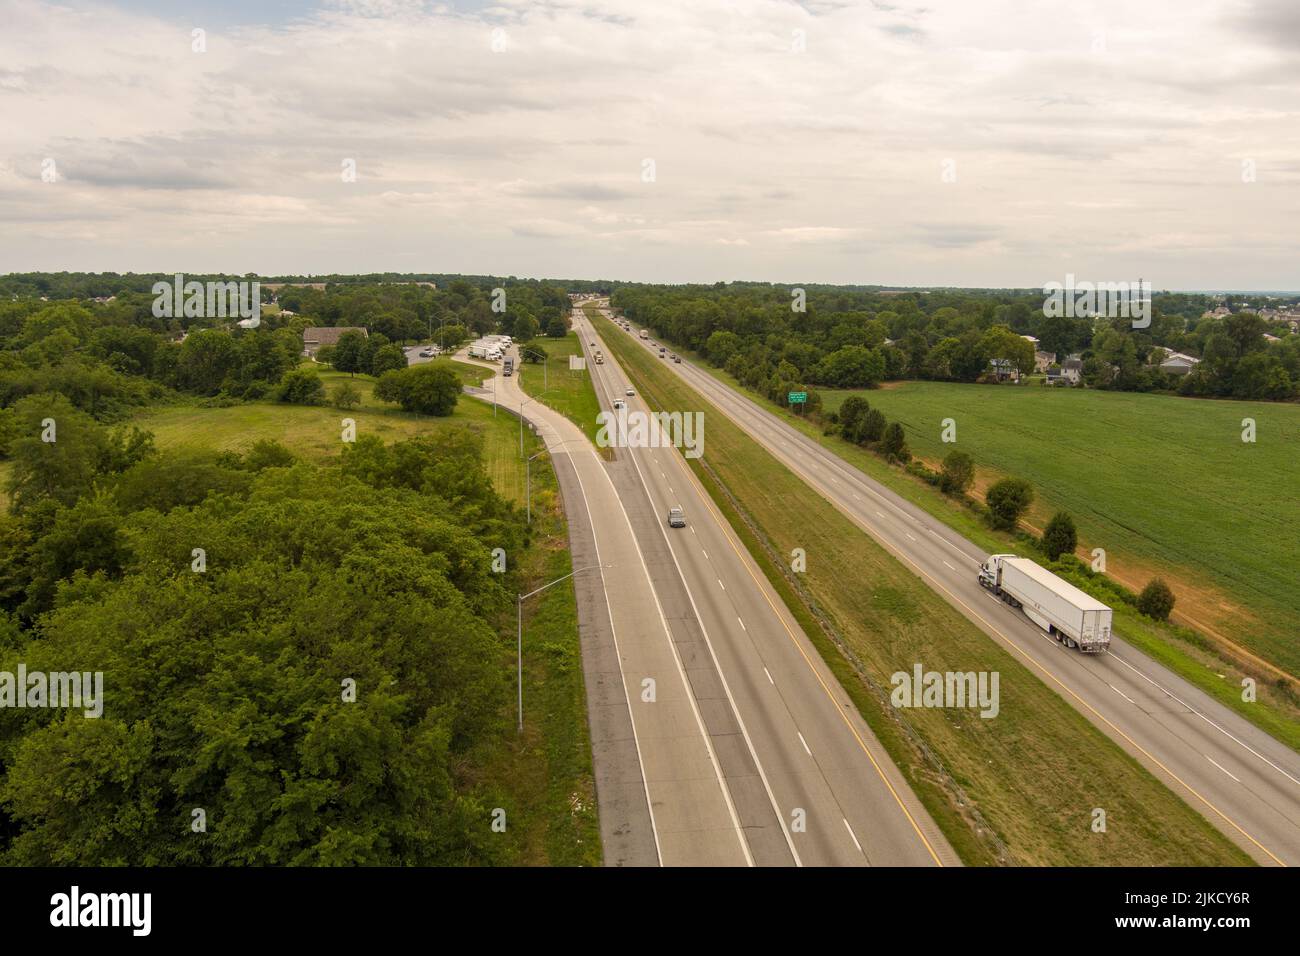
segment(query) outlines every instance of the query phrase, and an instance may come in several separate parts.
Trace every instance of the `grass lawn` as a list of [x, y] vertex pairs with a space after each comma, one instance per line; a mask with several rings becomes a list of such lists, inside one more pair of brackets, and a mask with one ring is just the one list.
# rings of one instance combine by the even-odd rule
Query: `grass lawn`
[[[705, 458], [691, 463], [859, 707], [863, 715], [965, 861], [972, 864], [1065, 865], [1245, 865], [1251, 861], [1197, 813], [1086, 720], [1014, 657], [944, 602], [936, 601], [928, 587], [720, 413], [710, 412]], [[985, 720], [967, 711], [936, 709], [897, 710], [888, 704], [889, 676], [918, 662], [936, 671], [997, 671], [1000, 675], [1002, 708], [997, 718]], [[710, 404], [605, 320], [596, 319], [605, 341], [653, 408], [710, 408]], [[785, 572], [784, 560], [796, 546], [807, 551], [808, 571], [798, 576]], [[1107, 808], [1108, 833], [1093, 833], [1089, 825], [1093, 807]]]
[[541, 363], [522, 362], [521, 385], [526, 394], [542, 401], [578, 425], [594, 444], [598, 426], [596, 417], [600, 410], [589, 371], [569, 371], [569, 356], [583, 354], [577, 334], [571, 331], [564, 339], [538, 338], [522, 345], [521, 349], [541, 350], [547, 354], [544, 371]]
[[[1295, 563], [1296, 529], [1300, 521], [1300, 405], [1214, 401], [1088, 390], [909, 382], [861, 394], [892, 421], [902, 422], [912, 451], [935, 465], [954, 447], [970, 454], [982, 470], [981, 487], [1006, 474], [1026, 478], [1040, 498], [1027, 522], [1040, 529], [1057, 509], [1069, 510], [1078, 525], [1082, 557], [1098, 546], [1107, 552], [1108, 573], [1137, 591], [1157, 573], [1173, 583], [1185, 621], [1242, 645], [1293, 674], [1300, 674], [1300, 580]], [[946, 445], [940, 441], [941, 421], [955, 419], [958, 442]], [[1243, 417], [1257, 422], [1257, 442], [1241, 441]], [[835, 410], [851, 392], [822, 392], [825, 407]]]

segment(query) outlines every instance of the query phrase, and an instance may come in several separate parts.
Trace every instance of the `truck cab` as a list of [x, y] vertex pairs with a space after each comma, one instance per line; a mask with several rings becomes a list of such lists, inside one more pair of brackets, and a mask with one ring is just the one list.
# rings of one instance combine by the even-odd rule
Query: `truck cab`
[[988, 557], [980, 567], [978, 579], [980, 584], [996, 594], [1000, 591], [1000, 585], [1001, 563], [1002, 559], [1015, 556], [1007, 554], [995, 554]]

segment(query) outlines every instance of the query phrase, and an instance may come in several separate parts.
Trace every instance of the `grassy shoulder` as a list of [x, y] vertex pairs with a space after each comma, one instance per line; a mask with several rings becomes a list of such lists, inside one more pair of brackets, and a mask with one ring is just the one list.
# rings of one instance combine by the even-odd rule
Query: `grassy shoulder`
[[541, 401], [574, 422], [594, 444], [598, 429], [597, 416], [600, 410], [589, 370], [573, 371], [569, 370], [569, 357], [583, 354], [577, 334], [571, 331], [562, 339], [538, 338], [520, 345], [521, 350], [542, 351], [546, 356], [545, 363], [523, 362], [520, 371], [520, 384], [526, 394]]
[[[524, 670], [525, 727], [516, 735], [514, 702], [502, 717], [507, 734], [476, 752], [471, 766], [463, 768], [467, 780], [506, 814], [507, 857], [516, 865], [601, 865], [601, 851], [573, 582], [547, 589], [524, 606]], [[482, 437], [485, 468], [498, 492], [523, 507], [525, 492], [525, 465], [519, 454], [517, 418], [463, 395], [451, 417], [433, 418], [410, 414], [373, 398], [374, 378], [325, 370], [320, 373], [328, 392], [347, 379], [361, 392], [361, 404], [345, 412], [329, 406], [295, 406], [270, 401], [207, 407], [199, 403], [148, 409], [134, 421], [154, 433], [159, 450], [189, 446], [244, 451], [260, 439], [275, 440], [307, 460], [324, 460], [341, 454], [341, 419], [354, 418], [358, 435], [373, 434], [394, 442], [449, 427], [468, 427]], [[566, 522], [547, 455], [533, 462], [532, 475], [534, 531], [524, 553], [511, 557], [525, 593], [571, 571]], [[516, 622], [514, 606], [502, 610], [497, 630], [513, 664]], [[525, 446], [530, 456], [543, 447], [527, 432]]]
[[[1248, 865], [1249, 858], [1055, 693], [1036, 674], [933, 594], [924, 584], [720, 413], [709, 414], [707, 454], [693, 466], [861, 710], [863, 715], [962, 858], [970, 864], [1065, 865]], [[889, 705], [890, 676], [920, 663], [926, 670], [1000, 673], [1002, 708], [995, 719], [981, 719], [971, 711], [925, 708], [902, 711]], [[597, 319], [607, 344], [652, 406], [663, 409], [709, 408], [706, 401], [603, 320]], [[797, 547], [807, 552], [807, 573], [786, 572], [786, 557]], [[1107, 833], [1091, 832], [1092, 811], [1099, 806], [1107, 811]]]
[[[1290, 682], [1240, 656], [1234, 655], [1219, 642], [1178, 623], [1159, 623], [1137, 613], [1127, 606], [1114, 602], [1116, 632], [1139, 649], [1287, 745], [1300, 750], [1300, 703]], [[921, 508], [989, 553], [1024, 551], [1024, 542], [1015, 536], [992, 530], [977, 513], [869, 450], [824, 433], [817, 424], [779, 407], [696, 355], [696, 366], [759, 404], [875, 480]], [[1255, 680], [1259, 692], [1255, 702], [1242, 701], [1242, 680]], [[868, 400], [884, 410], [888, 407], [883, 397], [896, 390], [886, 389], [868, 393]], [[1110, 597], [1094, 580], [1074, 582], [1104, 600]], [[995, 387], [960, 386], [997, 392]], [[1076, 509], [1080, 506], [1063, 503], [1059, 507]]]

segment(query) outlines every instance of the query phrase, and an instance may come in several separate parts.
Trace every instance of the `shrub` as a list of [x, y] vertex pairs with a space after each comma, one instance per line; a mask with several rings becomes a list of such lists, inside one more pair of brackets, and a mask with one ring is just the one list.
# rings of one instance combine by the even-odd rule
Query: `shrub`
[[306, 405], [322, 405], [325, 400], [325, 389], [317, 373], [309, 368], [298, 368], [286, 373], [282, 379], [276, 393], [276, 398], [278, 402]]
[[905, 463], [911, 460], [911, 453], [906, 443], [904, 430], [899, 422], [889, 424], [885, 430], [881, 443], [883, 452], [891, 458], [895, 458]]
[[458, 374], [449, 362], [432, 362], [386, 373], [378, 380], [374, 392], [375, 397], [381, 400], [398, 403], [405, 410], [427, 415], [442, 416], [452, 415], [461, 391], [461, 384]]
[[1072, 554], [1077, 544], [1077, 535], [1075, 525], [1071, 516], [1065, 512], [1058, 512], [1051, 520], [1045, 530], [1041, 542], [1042, 548], [1051, 561], [1055, 561], [1063, 554]]
[[858, 430], [857, 443], [864, 444], [879, 442], [882, 438], [886, 429], [886, 420], [884, 414], [879, 409], [870, 409], [864, 417]]
[[1167, 620], [1175, 604], [1175, 598], [1169, 586], [1160, 578], [1155, 578], [1150, 581], [1139, 595], [1137, 603], [1138, 610], [1143, 614], [1156, 620], [1163, 621]]
[[986, 494], [986, 501], [989, 506], [993, 527], [1003, 530], [1013, 530], [1023, 515], [1028, 509], [1034, 498], [1034, 491], [1026, 480], [1015, 478], [1005, 478], [993, 485]]
[[346, 410], [353, 408], [360, 404], [361, 398], [361, 392], [349, 381], [344, 381], [335, 388], [331, 396], [331, 403], [339, 409]]
[[969, 454], [953, 450], [944, 459], [939, 484], [941, 489], [944, 493], [959, 497], [965, 494], [973, 482], [974, 478], [974, 462]]

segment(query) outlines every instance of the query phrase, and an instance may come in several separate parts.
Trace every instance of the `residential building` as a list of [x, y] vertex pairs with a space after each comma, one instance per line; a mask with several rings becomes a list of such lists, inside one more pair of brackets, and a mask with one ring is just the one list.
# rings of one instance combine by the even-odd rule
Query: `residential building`
[[336, 345], [340, 337], [347, 332], [358, 332], [364, 337], [368, 337], [367, 329], [359, 327], [309, 327], [303, 330], [303, 352], [305, 356], [313, 357], [321, 347]]

